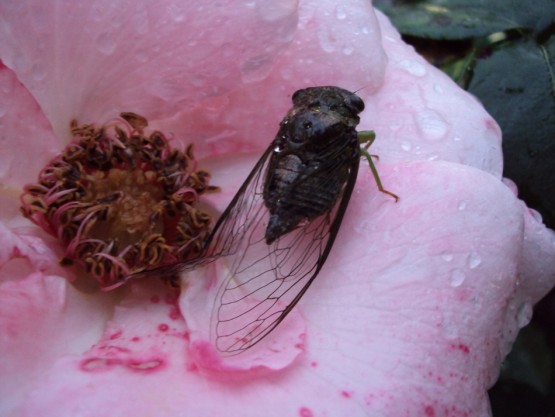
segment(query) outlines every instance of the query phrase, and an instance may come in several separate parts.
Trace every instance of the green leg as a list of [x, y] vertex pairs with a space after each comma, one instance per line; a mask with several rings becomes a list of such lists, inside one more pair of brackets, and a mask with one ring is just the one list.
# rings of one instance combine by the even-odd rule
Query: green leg
[[399, 200], [399, 197], [395, 194], [384, 189], [376, 167], [372, 159], [372, 157], [379, 159], [377, 155], [372, 155], [367, 151], [374, 141], [376, 137], [375, 132], [371, 131], [362, 131], [358, 133], [359, 143], [365, 146], [361, 146], [360, 150], [362, 155], [367, 159], [378, 188], [381, 192], [389, 195], [394, 198], [396, 202]]

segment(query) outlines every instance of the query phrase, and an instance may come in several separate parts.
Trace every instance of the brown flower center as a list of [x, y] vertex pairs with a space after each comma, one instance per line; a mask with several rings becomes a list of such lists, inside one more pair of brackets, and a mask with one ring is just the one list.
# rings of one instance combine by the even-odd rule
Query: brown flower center
[[210, 231], [211, 217], [205, 212], [195, 207], [200, 194], [217, 189], [208, 185], [209, 172], [197, 170], [191, 145], [183, 152], [170, 148], [164, 134], [156, 131], [147, 136], [143, 131], [148, 124], [145, 118], [132, 113], [121, 113], [122, 119], [100, 128], [93, 125], [78, 126], [76, 122], [72, 122], [71, 129], [74, 139], [59, 156], [53, 159], [41, 172], [37, 183], [26, 186], [21, 197], [23, 215], [59, 239], [67, 246], [61, 263], [65, 265], [76, 263], [84, 266], [99, 282], [103, 290], [120, 286], [131, 274], [172, 262], [187, 260], [199, 254]]

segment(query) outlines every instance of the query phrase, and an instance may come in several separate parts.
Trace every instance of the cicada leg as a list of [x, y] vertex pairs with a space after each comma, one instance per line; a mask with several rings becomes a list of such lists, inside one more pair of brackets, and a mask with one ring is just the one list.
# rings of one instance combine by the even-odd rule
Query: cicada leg
[[373, 155], [368, 152], [368, 150], [374, 141], [376, 137], [375, 132], [371, 131], [362, 131], [358, 132], [358, 136], [359, 142], [361, 146], [360, 150], [362, 155], [367, 159], [378, 188], [380, 192], [384, 193], [394, 198], [396, 202], [399, 201], [399, 197], [395, 194], [385, 189], [383, 186], [376, 167], [372, 158], [379, 159], [378, 155]]

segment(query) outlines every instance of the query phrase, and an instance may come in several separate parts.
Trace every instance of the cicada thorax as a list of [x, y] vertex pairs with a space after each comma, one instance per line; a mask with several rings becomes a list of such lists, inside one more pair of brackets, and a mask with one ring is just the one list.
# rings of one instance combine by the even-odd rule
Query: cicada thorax
[[302, 224], [330, 211], [337, 201], [353, 169], [358, 168], [359, 144], [355, 128], [359, 121], [358, 114], [361, 110], [361, 102], [355, 106], [343, 97], [339, 98], [336, 90], [332, 96], [325, 90], [313, 91], [306, 89], [293, 96], [294, 106], [281, 123], [279, 131], [272, 145], [272, 150], [266, 174], [264, 188], [264, 202], [270, 214], [265, 235], [267, 245]]

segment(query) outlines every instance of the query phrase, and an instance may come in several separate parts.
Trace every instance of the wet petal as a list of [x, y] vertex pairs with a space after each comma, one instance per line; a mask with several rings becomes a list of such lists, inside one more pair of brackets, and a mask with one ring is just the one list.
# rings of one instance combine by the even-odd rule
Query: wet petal
[[0, 55], [5, 64], [16, 71], [19, 78], [35, 97], [50, 120], [58, 137], [68, 139], [67, 124], [73, 118], [86, 122], [104, 120], [124, 110], [131, 110], [150, 118], [173, 115], [178, 109], [192, 106], [210, 96], [217, 96], [252, 78], [264, 76], [272, 66], [279, 52], [288, 45], [296, 28], [297, 15], [296, 0], [274, 3], [270, 1], [213, 3], [181, 2], [168, 0], [161, 2], [126, 2], [98, 1], [90, 3], [55, 2], [47, 5], [36, 1], [3, 2], [0, 9], [3, 31]]
[[[19, 189], [28, 182], [35, 181], [39, 169], [50, 159], [54, 156], [59, 144], [54, 135], [48, 121], [35, 100], [18, 80], [14, 72], [0, 63], [0, 134], [2, 139], [0, 143], [0, 182], [3, 186], [0, 190], [3, 197], [18, 198]], [[6, 221], [6, 213], [2, 209], [0, 215]], [[31, 161], [33, 169], [29, 169]]]
[[47, 276], [37, 272], [16, 281], [3, 282], [0, 286], [0, 350], [2, 354], [0, 360], [0, 371], [3, 376], [0, 381], [0, 396], [2, 400], [0, 407], [0, 414], [9, 416], [12, 411], [17, 415], [34, 385], [59, 357], [70, 354], [80, 354], [98, 339], [105, 319], [109, 313], [112, 296], [95, 297], [82, 295], [70, 286], [65, 278], [54, 276]]
[[[71, 117], [110, 117], [124, 109], [159, 117], [159, 126], [170, 126], [179, 137], [203, 142], [204, 156], [268, 146], [296, 88], [317, 84], [339, 84], [354, 91], [360, 87], [367, 106], [361, 126], [379, 132], [375, 150], [382, 157], [378, 166], [386, 187], [402, 197], [397, 205], [377, 191], [367, 169], [363, 166], [340, 236], [324, 269], [289, 320], [304, 335], [302, 350], [262, 372], [251, 372], [249, 366], [215, 370], [194, 350], [193, 325], [201, 314], [183, 297], [180, 304], [157, 283], [139, 283], [111, 295], [88, 296], [74, 292], [60, 276], [45, 276], [40, 272], [56, 255], [27, 248], [47, 248], [45, 241], [26, 241], [19, 229], [4, 232], [1, 298], [9, 301], [0, 307], [2, 370], [1, 396], [11, 400], [0, 407], [1, 414], [60, 416], [111, 414], [202, 415], [260, 415], [260, 409], [270, 416], [362, 415], [487, 415], [486, 389], [494, 382], [500, 363], [520, 329], [530, 318], [531, 307], [555, 282], [555, 238], [499, 180], [501, 165], [498, 127], [477, 102], [415, 55], [381, 16], [387, 67], [378, 28], [368, 2], [336, 3], [308, 2], [297, 3], [244, 3], [240, 7], [256, 7], [235, 25], [212, 21], [217, 12], [184, 15], [187, 24], [161, 24], [180, 13], [173, 9], [118, 3], [70, 6], [72, 19], [67, 20], [64, 8], [36, 8], [25, 2], [2, 3], [4, 23], [0, 54], [35, 96], [62, 138]], [[204, 53], [224, 52], [219, 48], [202, 50], [190, 60], [189, 25], [210, 43], [220, 27], [236, 49], [252, 41], [241, 42], [251, 26], [262, 41], [221, 59], [224, 69], [211, 67]], [[226, 188], [212, 200], [223, 209], [256, 159], [237, 157], [240, 168], [222, 160], [213, 182]], [[9, 267], [23, 247], [30, 253], [27, 268]], [[11, 126], [18, 131], [18, 114], [10, 111]], [[139, 48], [146, 45], [149, 55], [143, 64]], [[110, 37], [121, 29], [122, 39], [112, 45]], [[130, 392], [149, 401], [127, 401]], [[286, 322], [272, 336], [287, 334]], [[83, 38], [63, 36], [62, 27]], [[159, 30], [140, 33], [144, 24]], [[131, 34], [141, 42], [124, 42]], [[321, 32], [333, 25], [338, 32]], [[27, 277], [15, 283], [8, 277]]]
[[[62, 358], [48, 368], [25, 404], [25, 416], [43, 410], [43, 415], [70, 415], [75, 406], [84, 411], [130, 413], [137, 411], [138, 404], [122, 401], [108, 404], [104, 399], [125, 391], [141, 397], [148, 395], [157, 401], [139, 407], [158, 407], [170, 415], [211, 415], [225, 402], [227, 412], [255, 417], [266, 404], [281, 404], [267, 415], [347, 412], [351, 415], [417, 413], [433, 410], [436, 415], [449, 411], [462, 415], [479, 415], [488, 409], [486, 391], [496, 378], [498, 365], [517, 332], [510, 324], [522, 325], [511, 306], [523, 299], [516, 282], [524, 227], [523, 208], [507, 187], [487, 173], [448, 163], [411, 163], [398, 167], [382, 164], [383, 177], [392, 183], [403, 199], [397, 205], [376, 191], [372, 178], [362, 173], [345, 222], [327, 265], [301, 302], [299, 311], [307, 325], [304, 353], [287, 366], [287, 374], [234, 371], [216, 372], [199, 366], [190, 350], [188, 328], [177, 312], [176, 300], [153, 284], [136, 288], [126, 297], [96, 345], [82, 355]], [[194, 318], [201, 313], [191, 307], [184, 316]], [[476, 192], [468, 193], [466, 184], [474, 183]], [[276, 338], [287, 331], [281, 327], [276, 330]], [[287, 320], [293, 323], [300, 317], [290, 316]], [[284, 379], [276, 388], [275, 379]], [[79, 395], [87, 386], [87, 396]]]
[[383, 161], [445, 160], [472, 166], [490, 173], [500, 178], [502, 171], [501, 129], [475, 98], [461, 89], [445, 74], [438, 69], [430, 65], [409, 46], [402, 41], [400, 36], [386, 17], [377, 11], [380, 25], [383, 31], [383, 45], [389, 60], [385, 78], [381, 89], [375, 95], [367, 94], [364, 89], [360, 93], [366, 102], [366, 109], [362, 117], [360, 128], [376, 131], [377, 138], [373, 152], [377, 153]]

